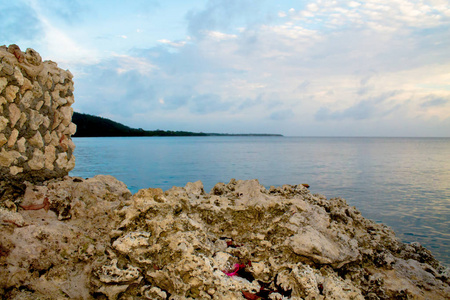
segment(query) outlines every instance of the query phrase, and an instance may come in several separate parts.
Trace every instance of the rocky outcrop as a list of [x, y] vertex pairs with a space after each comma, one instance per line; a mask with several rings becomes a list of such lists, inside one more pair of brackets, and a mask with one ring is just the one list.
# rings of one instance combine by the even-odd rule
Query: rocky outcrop
[[244, 181], [231, 180], [228, 184], [219, 183], [208, 194], [204, 191], [201, 182], [189, 183], [184, 187], [175, 187], [165, 192], [160, 189], [144, 189], [131, 196], [124, 184], [109, 176], [98, 176], [88, 179], [66, 177], [61, 180], [51, 180], [39, 185], [27, 184], [24, 195], [5, 202], [0, 210], [0, 279], [0, 294], [7, 299], [291, 299], [446, 299], [450, 298], [449, 271], [437, 262], [428, 250], [417, 244], [404, 244], [398, 241], [390, 228], [366, 219], [353, 207], [348, 206], [343, 199], [327, 199], [320, 195], [312, 195], [304, 185], [264, 188], [256, 180]]
[[56, 63], [49, 61], [42, 62], [41, 56], [32, 49], [27, 49], [24, 54], [17, 45], [0, 46], [0, 177], [4, 180], [19, 182], [24, 180], [35, 181], [41, 181], [52, 178], [64, 177], [75, 166], [75, 158], [72, 153], [75, 147], [70, 137], [76, 132], [76, 126], [71, 121], [73, 110], [70, 106], [74, 103], [72, 74], [57, 67]]

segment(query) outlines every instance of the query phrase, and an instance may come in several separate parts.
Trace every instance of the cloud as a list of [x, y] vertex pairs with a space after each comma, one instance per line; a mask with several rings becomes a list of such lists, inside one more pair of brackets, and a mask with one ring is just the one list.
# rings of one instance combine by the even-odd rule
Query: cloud
[[392, 107], [388, 102], [389, 99], [398, 94], [397, 90], [386, 93], [378, 96], [378, 97], [362, 100], [349, 107], [342, 110], [337, 110], [333, 111], [326, 107], [321, 107], [316, 113], [314, 118], [318, 121], [326, 121], [330, 120], [337, 121], [348, 119], [357, 120], [362, 120], [371, 119], [375, 117], [386, 117], [391, 113], [399, 107], [396, 106]]
[[200, 38], [206, 33], [213, 31], [218, 31], [220, 32], [232, 30], [243, 25], [247, 26], [253, 23], [258, 23], [261, 17], [258, 13], [261, 7], [262, 1], [242, 0], [209, 0], [204, 8], [199, 10], [191, 10], [186, 16], [188, 23], [188, 33], [195, 37]]
[[435, 107], [440, 107], [445, 106], [450, 103], [450, 97], [444, 98], [439, 98], [441, 97], [435, 98], [436, 97], [431, 97], [428, 99], [420, 105], [420, 106], [424, 108]]
[[[169, 5], [143, 1], [125, 5], [115, 1], [104, 7], [97, 1], [63, 1], [56, 4], [54, 12], [31, 0], [20, 2], [8, 1], [0, 12], [1, 39], [7, 41], [31, 42], [43, 57], [57, 61], [61, 67], [70, 69], [75, 76], [75, 110], [112, 117], [125, 123], [147, 128], [160, 123], [201, 128], [213, 123], [233, 130], [245, 125], [255, 131], [294, 132], [300, 128], [310, 128], [309, 132], [319, 135], [386, 121], [391, 127], [402, 122], [417, 128], [437, 128], [450, 114], [450, 95], [448, 70], [450, 66], [450, 9], [448, 3], [439, 0], [427, 1], [310, 1], [290, 7], [284, 2], [240, 0], [210, 0], [195, 9], [187, 2], [173, 8]], [[185, 19], [169, 18], [174, 11]], [[269, 124], [275, 129], [260, 127]]]
[[269, 118], [272, 120], [279, 121], [285, 121], [290, 119], [294, 117], [295, 115], [291, 109], [284, 109], [286, 110], [282, 110], [276, 111], [270, 114]]
[[181, 41], [175, 42], [165, 39], [160, 39], [162, 40], [158, 40], [158, 42], [164, 44], [177, 48], [185, 46], [186, 42], [187, 41]]

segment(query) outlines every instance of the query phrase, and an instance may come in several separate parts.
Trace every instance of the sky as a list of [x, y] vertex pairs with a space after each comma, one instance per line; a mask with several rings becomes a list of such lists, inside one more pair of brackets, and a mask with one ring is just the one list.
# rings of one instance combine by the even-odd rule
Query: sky
[[68, 69], [74, 74], [75, 92], [74, 111], [106, 117], [134, 128], [227, 133], [277, 133], [289, 136], [387, 136], [450, 137], [450, 1], [436, 0], [297, 1], [289, 0], [106, 0], [0, 0], [0, 45], [18, 44], [22, 50], [33, 47], [44, 59], [57, 62], [60, 68]]

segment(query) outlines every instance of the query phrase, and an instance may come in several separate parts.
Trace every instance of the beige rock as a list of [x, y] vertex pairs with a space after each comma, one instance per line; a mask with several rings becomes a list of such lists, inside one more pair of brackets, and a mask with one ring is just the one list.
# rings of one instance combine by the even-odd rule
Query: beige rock
[[75, 124], [71, 122], [67, 128], [65, 128], [64, 132], [63, 130], [63, 134], [70, 136], [74, 135], [76, 132], [76, 124]]
[[53, 120], [51, 128], [53, 130], [57, 128], [61, 123], [62, 119], [63, 119], [61, 114], [60, 112], [56, 110], [54, 113]]
[[17, 141], [16, 145], [17, 143], [18, 151], [21, 153], [25, 153], [26, 151], [26, 139], [23, 137], [22, 137]]
[[8, 85], [6, 88], [6, 92], [5, 96], [8, 101], [10, 102], [14, 102], [18, 91], [19, 91], [19, 87], [12, 85]]
[[51, 106], [51, 97], [48, 91], [45, 91], [44, 96], [44, 105], [47, 106]]
[[14, 69], [14, 77], [18, 83], [19, 86], [22, 86], [24, 83], [24, 78], [22, 73], [20, 69], [16, 66]]
[[57, 156], [57, 158], [56, 162], [57, 166], [61, 169], [66, 169], [67, 167], [68, 162], [67, 153], [65, 152], [61, 153], [60, 152]]
[[0, 147], [2, 147], [5, 143], [6, 145], [7, 140], [8, 140], [5, 135], [4, 133], [0, 133]]
[[29, 144], [35, 147], [42, 148], [44, 146], [44, 142], [42, 137], [39, 131], [37, 131], [35, 135], [30, 139], [28, 140]]
[[40, 100], [42, 101], [39, 101], [36, 103], [35, 110], [39, 111], [42, 106], [43, 106], [44, 102], [45, 101]]
[[16, 106], [17, 105], [13, 103], [9, 105], [9, 111], [10, 115], [9, 117], [10, 123], [10, 127], [13, 128], [16, 124], [16, 122], [20, 119], [21, 113], [20, 109]]
[[66, 100], [68, 105], [71, 105], [75, 102], [74, 97], [72, 94], [71, 96], [69, 96], [65, 97]]
[[32, 156], [31, 160], [28, 161], [28, 166], [29, 166], [31, 170], [41, 170], [44, 166], [45, 159], [44, 155], [41, 150], [37, 149], [35, 149]]
[[4, 77], [0, 77], [0, 93], [2, 93], [4, 88], [6, 87], [7, 83], [7, 79]]
[[43, 136], [46, 145], [49, 145], [51, 143], [52, 139], [51, 135], [50, 135], [49, 131], [47, 131], [44, 136], [44, 138]]
[[8, 119], [2, 116], [0, 116], [0, 132], [2, 132], [6, 127], [9, 121]]
[[59, 138], [56, 132], [54, 131], [52, 131], [50, 137], [51, 135], [51, 141], [48, 143], [53, 146], [58, 146], [59, 144]]
[[17, 140], [19, 133], [17, 129], [13, 129], [10, 136], [8, 140], [8, 144], [7, 144], [9, 148], [12, 148], [15, 144]]
[[0, 113], [3, 114], [3, 104], [7, 103], [7, 100], [2, 96], [0, 96]]
[[40, 66], [42, 63], [42, 59], [39, 53], [34, 50], [35, 49], [28, 48], [25, 53], [24, 57], [27, 63], [34, 66]]
[[34, 130], [38, 130], [39, 126], [44, 122], [44, 118], [40, 113], [35, 110], [31, 110], [30, 113], [28, 123], [29, 121], [29, 125], [30, 129]]
[[24, 78], [24, 82], [20, 89], [20, 93], [23, 95], [26, 91], [30, 90], [34, 87], [33, 86], [30, 80], [26, 78]]
[[17, 123], [19, 128], [22, 128], [27, 121], [28, 120], [27, 116], [25, 112], [22, 112], [20, 116], [19, 122]]
[[56, 154], [55, 156], [56, 151], [55, 147], [50, 145], [46, 146], [45, 147], [45, 168], [52, 170], [54, 169], [54, 162], [56, 158]]
[[4, 208], [0, 208], [0, 221], [7, 222], [11, 222], [18, 225], [19, 226], [23, 226], [25, 225], [25, 221], [23, 217], [20, 213], [16, 212], [10, 211]]
[[7, 151], [3, 148], [0, 153], [0, 166], [5, 167], [9, 167], [20, 157], [21, 157], [20, 153], [16, 151]]
[[38, 82], [39, 81], [35, 81], [33, 84], [33, 88], [32, 90], [34, 99], [35, 98], [39, 98], [43, 95], [43, 91], [41, 87]]
[[112, 246], [118, 251], [124, 254], [128, 254], [133, 251], [134, 251], [138, 248], [144, 247], [146, 248], [151, 245], [149, 243], [150, 233], [148, 232], [131, 232], [126, 235], [122, 237], [121, 237], [114, 242]]
[[75, 165], [76, 159], [74, 155], [72, 155], [69, 160], [68, 159], [67, 165], [65, 169], [68, 171], [70, 171], [74, 169]]
[[10, 174], [14, 176], [22, 172], [23, 172], [23, 168], [15, 166], [11, 166], [13, 167], [10, 167]]
[[50, 125], [50, 120], [47, 116], [43, 116], [43, 120], [42, 125], [45, 127], [43, 128], [48, 128]]
[[27, 91], [23, 96], [20, 102], [22, 105], [23, 103], [24, 108], [29, 108], [31, 105], [34, 99], [34, 97], [32, 91]]

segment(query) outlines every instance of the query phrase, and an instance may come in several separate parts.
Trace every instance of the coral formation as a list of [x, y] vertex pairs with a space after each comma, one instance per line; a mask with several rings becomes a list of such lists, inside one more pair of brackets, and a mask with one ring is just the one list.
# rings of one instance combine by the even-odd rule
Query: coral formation
[[[353, 207], [348, 206], [343, 199], [327, 199], [320, 195], [313, 195], [302, 185], [265, 188], [255, 180], [243, 181], [232, 180], [227, 184], [219, 183], [208, 194], [204, 191], [201, 182], [189, 183], [184, 187], [175, 187], [165, 192], [160, 189], [144, 189], [131, 196], [125, 185], [110, 176], [98, 176], [88, 179], [66, 177], [61, 180], [51, 180], [39, 185], [27, 183], [24, 195], [0, 211], [2, 235], [0, 239], [0, 277], [5, 279], [0, 284], [0, 294], [9, 299], [161, 299], [408, 299], [447, 299], [450, 295], [448, 270], [437, 262], [428, 250], [417, 244], [404, 244], [398, 241], [390, 228], [366, 219]], [[48, 198], [50, 210], [24, 210], [20, 207], [37, 204], [41, 205]]]

